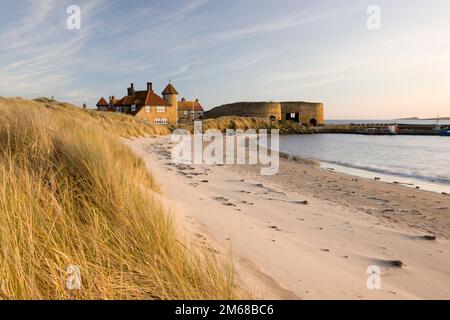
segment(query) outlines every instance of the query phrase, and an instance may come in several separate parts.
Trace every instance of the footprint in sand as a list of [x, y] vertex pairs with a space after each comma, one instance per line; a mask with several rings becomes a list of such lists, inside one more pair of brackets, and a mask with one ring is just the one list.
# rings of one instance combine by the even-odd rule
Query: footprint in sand
[[225, 206], [234, 207], [236, 207], [236, 205], [232, 203], [228, 202], [226, 203], [221, 203]]
[[401, 268], [405, 266], [407, 266], [400, 260], [389, 260], [377, 259], [373, 259], [375, 260], [375, 264], [378, 265], [388, 267]]
[[268, 227], [271, 229], [273, 229], [280, 232], [283, 230], [274, 225], [273, 225]]
[[267, 200], [272, 201], [277, 201], [290, 203], [295, 204], [307, 205], [310, 203], [306, 200], [289, 200], [274, 198], [267, 198]]
[[225, 202], [229, 201], [229, 199], [222, 196], [218, 197], [215, 197], [214, 200], [221, 202]]
[[236, 207], [236, 205], [230, 202], [229, 203], [229, 199], [222, 196], [218, 197], [215, 197], [214, 200], [215, 200], [222, 203], [222, 205], [228, 206], [231, 207]]
[[279, 194], [285, 196], [287, 196], [287, 194], [285, 193], [272, 188], [264, 186], [262, 183], [258, 183], [253, 186], [263, 189], [267, 190], [266, 191], [264, 194], [272, 193]]
[[[421, 240], [432, 241], [436, 241], [437, 239], [437, 237], [436, 236], [431, 234], [426, 234], [428, 235], [414, 236], [410, 237], [414, 240]], [[413, 227], [418, 227], [415, 225], [413, 225]]]

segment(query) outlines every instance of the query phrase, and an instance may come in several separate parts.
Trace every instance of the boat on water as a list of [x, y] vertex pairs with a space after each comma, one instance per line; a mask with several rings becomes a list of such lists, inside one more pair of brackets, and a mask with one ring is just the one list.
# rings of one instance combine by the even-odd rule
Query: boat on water
[[437, 132], [441, 135], [439, 136], [450, 136], [450, 127], [447, 127], [445, 128], [440, 125], [439, 124], [439, 116], [437, 116], [437, 119], [435, 127], [434, 126], [433, 131]]

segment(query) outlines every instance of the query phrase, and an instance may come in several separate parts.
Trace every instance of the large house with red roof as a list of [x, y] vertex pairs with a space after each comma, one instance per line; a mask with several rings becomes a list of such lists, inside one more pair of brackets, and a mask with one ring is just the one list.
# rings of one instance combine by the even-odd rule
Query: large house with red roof
[[133, 82], [127, 90], [127, 96], [120, 99], [111, 96], [107, 102], [102, 96], [97, 104], [98, 111], [120, 112], [145, 119], [154, 124], [171, 124], [186, 123], [203, 119], [203, 115], [204, 111], [198, 100], [192, 101], [186, 101], [183, 97], [182, 101], [178, 101], [178, 92], [170, 82], [162, 92], [162, 97], [154, 92], [152, 83], [148, 81], [146, 90], [136, 91]]

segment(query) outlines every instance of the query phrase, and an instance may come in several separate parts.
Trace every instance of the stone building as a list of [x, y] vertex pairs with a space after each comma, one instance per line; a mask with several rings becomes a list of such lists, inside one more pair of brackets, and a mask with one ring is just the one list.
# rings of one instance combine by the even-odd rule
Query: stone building
[[152, 123], [165, 125], [170, 124], [176, 125], [180, 117], [179, 112], [180, 105], [184, 116], [185, 107], [185, 101], [188, 108], [190, 102], [194, 104], [195, 117], [203, 116], [203, 109], [198, 100], [192, 102], [183, 100], [178, 102], [178, 92], [170, 82], [162, 92], [162, 97], [154, 92], [152, 83], [148, 81], [146, 90], [136, 91], [133, 82], [127, 90], [127, 95], [121, 99], [117, 99], [112, 95], [107, 102], [102, 96], [97, 104], [97, 110], [102, 111], [118, 112], [131, 115], [145, 119]]
[[289, 120], [306, 125], [310, 125], [315, 126], [324, 125], [324, 105], [321, 103], [297, 102], [281, 102], [281, 112], [283, 120]]
[[256, 117], [263, 118], [269, 118], [275, 121], [285, 120], [292, 121], [306, 125], [318, 126], [324, 124], [324, 107], [322, 103], [313, 103], [297, 101], [291, 102], [241, 102], [224, 105], [217, 107], [205, 112], [205, 118], [216, 118], [224, 116]]
[[204, 110], [197, 98], [195, 101], [188, 101], [184, 98], [182, 98], [182, 100], [178, 102], [178, 123], [189, 123], [193, 121], [195, 121], [202, 120], [204, 116]]

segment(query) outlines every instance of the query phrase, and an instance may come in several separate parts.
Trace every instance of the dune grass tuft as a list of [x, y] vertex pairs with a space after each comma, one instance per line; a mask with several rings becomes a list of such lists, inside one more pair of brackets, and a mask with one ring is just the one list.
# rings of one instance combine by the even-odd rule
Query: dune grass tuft
[[[177, 235], [169, 214], [160, 202], [158, 185], [146, 169], [144, 162], [118, 141], [118, 136], [128, 137], [149, 134], [166, 134], [167, 128], [152, 126], [129, 117], [110, 114], [102, 114], [76, 109], [68, 105], [50, 101], [43, 102], [0, 98], [0, 298], [7, 299], [233, 299], [239, 296], [233, 282], [233, 269], [227, 264], [223, 264], [203, 249], [187, 243]], [[82, 286], [80, 290], [68, 290], [66, 283], [68, 278], [67, 269], [71, 265], [79, 266], [81, 273]]]

